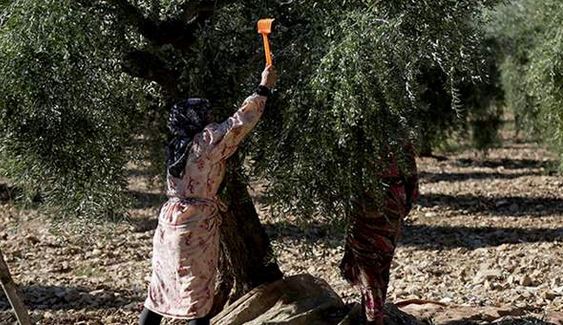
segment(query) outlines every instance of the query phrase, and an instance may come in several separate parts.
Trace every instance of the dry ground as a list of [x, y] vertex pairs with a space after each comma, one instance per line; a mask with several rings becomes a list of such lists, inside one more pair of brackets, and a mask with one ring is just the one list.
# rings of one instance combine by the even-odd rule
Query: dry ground
[[[393, 302], [414, 298], [434, 300], [450, 304], [480, 306], [506, 306], [540, 318], [547, 313], [563, 312], [563, 177], [549, 171], [554, 157], [534, 144], [507, 142], [506, 146], [491, 151], [486, 158], [478, 157], [472, 150], [449, 155], [445, 161], [427, 158], [419, 161], [422, 197], [406, 223], [403, 237], [394, 262], [389, 297]], [[56, 228], [38, 211], [20, 211], [8, 201], [0, 202], [0, 243], [17, 283], [22, 285], [34, 318], [40, 324], [134, 324], [146, 289], [154, 221], [161, 198], [159, 185], [150, 185], [141, 169], [131, 174], [131, 190], [137, 198], [137, 206], [131, 212], [134, 223], [101, 226], [87, 225], [81, 229]], [[280, 265], [287, 274], [307, 272], [326, 279], [341, 296], [350, 301], [358, 297], [339, 276], [338, 266], [343, 250], [343, 231], [316, 221], [303, 225], [292, 219], [276, 219], [269, 217], [267, 208], [257, 203], [261, 216], [273, 241]], [[0, 324], [10, 324], [13, 319], [4, 298], [0, 299]]]

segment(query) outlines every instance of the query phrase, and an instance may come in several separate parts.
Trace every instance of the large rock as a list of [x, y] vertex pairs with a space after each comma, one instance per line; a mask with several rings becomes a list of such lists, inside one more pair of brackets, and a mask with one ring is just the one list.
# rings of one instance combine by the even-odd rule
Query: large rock
[[310, 325], [321, 324], [325, 325], [338, 324], [349, 310], [339, 297], [324, 280], [316, 278], [310, 275], [298, 275], [255, 288], [214, 317], [212, 323], [216, 325], [228, 325], [279, 324]]
[[[324, 280], [306, 274], [283, 279], [273, 283], [261, 286], [253, 290], [229, 306], [213, 319], [212, 324], [217, 325], [239, 325], [278, 324], [301, 325], [354, 325], [362, 323], [362, 311], [359, 304], [348, 306], [343, 303], [341, 299]], [[386, 307], [386, 324], [397, 325], [416, 325], [421, 324], [413, 317], [406, 314], [393, 305], [389, 304]]]

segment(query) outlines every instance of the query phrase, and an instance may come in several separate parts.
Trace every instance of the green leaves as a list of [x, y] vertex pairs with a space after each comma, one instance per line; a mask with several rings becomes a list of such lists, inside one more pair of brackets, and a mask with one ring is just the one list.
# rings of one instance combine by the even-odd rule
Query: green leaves
[[[467, 21], [477, 21], [482, 3], [465, 1], [455, 2], [447, 1], [427, 2], [401, 1], [369, 3], [359, 1], [349, 3], [345, 6], [331, 2], [316, 3], [314, 14], [301, 19], [298, 31], [288, 28], [287, 35], [276, 36], [291, 42], [289, 35], [300, 43], [278, 59], [282, 69], [279, 99], [270, 109], [280, 112], [266, 119], [254, 155], [256, 169], [269, 180], [269, 199], [279, 212], [290, 212], [303, 215], [320, 212], [327, 216], [341, 217], [349, 211], [353, 199], [367, 192], [375, 196], [382, 195], [381, 175], [388, 168], [392, 157], [397, 158], [404, 174], [413, 173], [413, 166], [409, 164], [407, 147], [414, 142], [420, 120], [419, 111], [429, 105], [421, 91], [427, 80], [422, 77], [424, 71], [430, 68], [438, 70], [446, 79], [440, 86], [445, 93], [455, 93], [455, 85], [461, 76], [469, 79], [480, 74], [480, 35], [474, 25]], [[313, 9], [301, 2], [301, 12], [312, 13]], [[456, 97], [451, 95], [445, 104], [450, 110]], [[300, 33], [308, 36], [299, 38]]]
[[[243, 149], [246, 154], [250, 173], [269, 180], [268, 196], [276, 211], [307, 215], [321, 211], [329, 217], [341, 217], [349, 211], [352, 200], [368, 191], [376, 196], [382, 193], [381, 173], [386, 170], [392, 157], [398, 159], [403, 173], [413, 173], [405, 146], [414, 141], [420, 127], [421, 111], [434, 109], [435, 101], [428, 101], [425, 90], [430, 88], [425, 74], [432, 70], [442, 78], [436, 86], [445, 99], [441, 105], [448, 111], [457, 104], [456, 83], [480, 76], [478, 19], [481, 7], [489, 1], [354, 1], [216, 2], [212, 19], [206, 19], [211, 1], [97, 1], [13, 0], [4, 6], [0, 39], [0, 169], [17, 184], [45, 194], [47, 201], [73, 213], [105, 215], [122, 212], [126, 200], [124, 168], [127, 161], [148, 149], [151, 164], [161, 167], [167, 108], [180, 97], [205, 97], [211, 99], [218, 120], [227, 117], [256, 86], [264, 64], [260, 38], [255, 29], [256, 20], [264, 16], [277, 17], [272, 46], [280, 76], [277, 95], [272, 99], [257, 133]], [[152, 146], [132, 148], [134, 136], [150, 141]], [[146, 79], [142, 83], [121, 71], [124, 66], [130, 74]], [[200, 19], [188, 19], [201, 13]]]
[[131, 101], [138, 85], [119, 71], [119, 47], [111, 30], [107, 29], [106, 22], [96, 20], [73, 1], [45, 1], [14, 1], [6, 10], [8, 18], [0, 33], [0, 113], [2, 117], [0, 124], [0, 170], [19, 186], [26, 188], [32, 193], [40, 191], [48, 203], [64, 207], [65, 211], [80, 215], [108, 215], [119, 214], [125, 206], [126, 198], [122, 192], [126, 181], [122, 168], [129, 158], [126, 152], [127, 145], [135, 127], [135, 103]]
[[490, 13], [492, 17], [489, 29], [489, 33], [501, 41], [504, 56], [501, 68], [502, 72], [502, 83], [506, 93], [507, 104], [515, 113], [518, 127], [550, 145], [563, 156], [563, 30], [562, 26], [563, 18], [563, 3], [556, 0], [541, 1], [519, 0], [498, 7], [494, 12]]

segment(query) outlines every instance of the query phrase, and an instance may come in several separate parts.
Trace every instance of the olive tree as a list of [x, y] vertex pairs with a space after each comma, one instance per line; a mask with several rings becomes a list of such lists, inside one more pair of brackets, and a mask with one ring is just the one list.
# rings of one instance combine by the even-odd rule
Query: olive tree
[[281, 79], [257, 132], [231, 161], [223, 195], [229, 205], [222, 228], [223, 269], [218, 309], [232, 290], [233, 299], [257, 285], [278, 279], [283, 275], [273, 257], [267, 235], [261, 225], [247, 188], [249, 175], [267, 180], [266, 195], [275, 211], [305, 216], [320, 212], [334, 219], [343, 219], [350, 213], [351, 201], [367, 191], [379, 196], [383, 189], [379, 176], [391, 155], [397, 157], [405, 174], [412, 173], [403, 146], [415, 141], [420, 130], [421, 109], [434, 109], [425, 97], [429, 70], [440, 76], [439, 89], [449, 95], [446, 107], [459, 107], [459, 84], [476, 82], [481, 74], [479, 14], [490, 1], [459, 0], [415, 1], [257, 1], [41, 0], [6, 0], [1, 2], [0, 37], [0, 173], [47, 204], [61, 208], [66, 218], [121, 215], [127, 203], [125, 163], [133, 159], [148, 161], [162, 174], [167, 110], [172, 103], [187, 96], [210, 98], [218, 118], [226, 118], [254, 88], [264, 63], [255, 23], [260, 17], [271, 16], [278, 20], [272, 42]]
[[506, 104], [515, 113], [518, 130], [527, 132], [535, 138], [548, 144], [563, 158], [563, 80], [563, 35], [562, 31], [563, 11], [563, 2], [555, 0], [540, 1], [522, 0], [515, 0], [500, 5], [488, 13], [490, 20], [487, 25], [490, 36], [496, 38], [501, 46], [500, 66], [502, 86], [506, 94]]

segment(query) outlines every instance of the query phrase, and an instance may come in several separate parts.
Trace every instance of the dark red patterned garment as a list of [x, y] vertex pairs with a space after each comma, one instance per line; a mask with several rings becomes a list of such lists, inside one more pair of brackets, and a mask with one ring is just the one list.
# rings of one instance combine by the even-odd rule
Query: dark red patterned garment
[[384, 183], [388, 185], [382, 205], [377, 203], [371, 195], [365, 194], [362, 199], [355, 203], [354, 211], [351, 216], [351, 222], [345, 248], [345, 253], [340, 266], [344, 278], [360, 290], [365, 314], [368, 324], [383, 319], [383, 311], [389, 280], [391, 263], [393, 258], [396, 245], [400, 235], [403, 220], [408, 215], [413, 203], [418, 198], [418, 180], [416, 174], [416, 166], [413, 153], [411, 165], [413, 169], [412, 176], [406, 177], [399, 172], [397, 162], [393, 161], [386, 173], [382, 178]]

